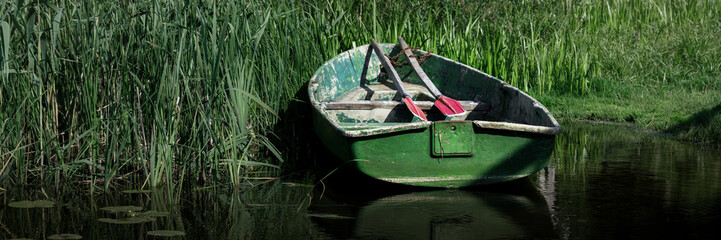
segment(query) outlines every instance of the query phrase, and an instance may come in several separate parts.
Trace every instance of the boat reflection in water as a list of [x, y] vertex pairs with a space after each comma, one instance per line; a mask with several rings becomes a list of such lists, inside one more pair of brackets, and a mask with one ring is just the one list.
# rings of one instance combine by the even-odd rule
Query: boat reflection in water
[[404, 193], [389, 196], [387, 190], [360, 190], [349, 188], [328, 188], [322, 199], [316, 200], [311, 207], [313, 220], [330, 238], [339, 239], [355, 238], [368, 239], [512, 239], [527, 238], [542, 239], [557, 238], [551, 219], [548, 206], [543, 197], [526, 178], [521, 180], [489, 188], [466, 190], [440, 190]]

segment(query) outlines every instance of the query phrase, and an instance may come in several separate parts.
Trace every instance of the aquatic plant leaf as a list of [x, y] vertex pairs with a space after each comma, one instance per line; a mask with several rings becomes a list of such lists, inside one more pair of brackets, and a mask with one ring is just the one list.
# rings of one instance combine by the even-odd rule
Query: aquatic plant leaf
[[242, 89], [236, 88], [230, 88], [230, 90], [233, 90], [238, 91], [249, 98], [254, 101], [269, 112], [277, 117], [279, 117], [279, 116], [273, 109], [273, 108], [268, 105], [255, 95]]
[[47, 239], [57, 240], [70, 239], [82, 239], [82, 236], [75, 234], [64, 233], [62, 234], [57, 234], [49, 236]]
[[169, 212], [162, 212], [154, 210], [150, 210], [139, 214], [139, 216], [154, 217], [164, 217], [169, 216]]
[[[3, 49], [3, 59], [8, 59], [8, 57], [10, 50], [10, 31], [11, 29], [9, 23], [4, 21], [0, 21], [0, 28], [2, 29]], [[3, 72], [6, 79], [9, 75], [9, 63], [10, 61], [5, 60], [3, 64]]]
[[155, 218], [147, 216], [140, 216], [138, 217], [134, 217], [118, 219], [104, 218], [99, 218], [98, 221], [106, 223], [115, 224], [136, 224], [148, 222], [157, 220]]
[[265, 137], [261, 136], [259, 136], [259, 139], [262, 144], [266, 146], [269, 151], [282, 163], [284, 160], [280, 152], [273, 144], [270, 140]]
[[144, 208], [137, 206], [107, 206], [109, 207], [104, 207], [99, 210], [101, 210], [113, 213], [128, 212], [135, 212], [140, 211]]
[[173, 230], [153, 230], [155, 231], [151, 231], [147, 232], [148, 235], [155, 236], [164, 237], [168, 237], [185, 236], [185, 232], [181, 231]]
[[34, 201], [24, 200], [22, 201], [12, 202], [7, 205], [14, 208], [47, 208], [54, 207], [55, 203], [51, 201], [45, 200], [38, 200]]

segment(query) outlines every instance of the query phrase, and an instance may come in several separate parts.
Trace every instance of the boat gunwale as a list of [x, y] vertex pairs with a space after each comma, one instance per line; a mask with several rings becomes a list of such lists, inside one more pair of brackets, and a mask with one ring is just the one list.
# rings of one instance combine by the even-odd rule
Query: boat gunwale
[[[518, 132], [531, 133], [547, 135], [556, 135], [562, 132], [561, 126], [545, 106], [523, 91], [497, 78], [463, 63], [436, 54], [430, 53], [432, 56], [437, 57], [444, 61], [458, 64], [462, 67], [480, 74], [492, 80], [499, 81], [504, 89], [521, 93], [533, 101], [532, 105], [542, 110], [545, 115], [549, 117], [552, 127], [546, 126], [517, 123], [476, 120], [460, 120], [473, 122], [474, 126], [484, 129], [489, 129]], [[339, 132], [342, 136], [354, 138], [383, 135], [418, 129], [428, 128], [433, 122], [429, 121], [403, 123], [393, 126], [379, 127], [371, 129], [353, 130], [345, 130], [335, 121], [330, 120], [323, 112], [323, 104], [314, 97], [319, 84], [317, 80], [320, 69], [329, 64], [337, 58], [352, 51], [358, 51], [365, 52], [360, 48], [368, 48], [369, 44], [350, 49], [339, 54], [327, 61], [319, 67], [310, 79], [308, 89], [309, 98], [314, 109]], [[396, 45], [389, 43], [378, 43], [381, 45]], [[423, 54], [427, 54], [428, 52], [421, 50], [417, 50]]]

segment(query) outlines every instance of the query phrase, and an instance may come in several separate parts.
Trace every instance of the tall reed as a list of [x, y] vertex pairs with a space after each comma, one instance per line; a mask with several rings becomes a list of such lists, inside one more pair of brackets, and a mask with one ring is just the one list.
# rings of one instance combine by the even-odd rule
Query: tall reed
[[[0, 66], [2, 70], [0, 88], [0, 180], [12, 183], [61, 183], [76, 179], [108, 187], [140, 173], [145, 184], [153, 186], [182, 183], [212, 184], [238, 184], [259, 174], [272, 174], [282, 163], [282, 153], [270, 143], [279, 143], [270, 130], [284, 128], [277, 125], [280, 118], [292, 120], [293, 114], [283, 114], [318, 66], [328, 59], [354, 46], [365, 44], [373, 37], [382, 42], [395, 42], [396, 36], [403, 36], [408, 43], [472, 66], [530, 92], [583, 95], [598, 89], [600, 75], [624, 74], [629, 71], [643, 71], [642, 64], [659, 69], [668, 62], [656, 62], [639, 57], [629, 59], [602, 44], [603, 37], [631, 29], [676, 28], [700, 24], [721, 12], [721, 7], [712, 1], [630, 1], [614, 0], [589, 2], [567, 1], [490, 1], [486, 2], [446, 1], [252, 1], [208, 0], [184, 2], [161, 0], [117, 1], [21, 1], [0, 1]], [[671, 59], [677, 65], [689, 64], [700, 71], [712, 72], [718, 70], [716, 53], [683, 51]], [[714, 47], [701, 41], [688, 41], [683, 49]], [[679, 68], [671, 68], [673, 74], [680, 74]], [[697, 61], [682, 61], [686, 57]]]
[[[3, 165], [2, 178], [15, 183], [47, 183], [67, 180], [79, 177], [93, 183], [104, 182], [107, 188], [111, 182], [128, 178], [129, 174], [140, 173], [147, 177], [146, 184], [152, 186], [178, 182], [185, 179], [195, 182], [240, 182], [248, 168], [276, 167], [277, 161], [265, 157], [267, 163], [255, 165], [260, 147], [273, 149], [260, 127], [253, 127], [253, 113], [276, 112], [260, 100], [251, 79], [256, 68], [252, 53], [259, 48], [257, 42], [263, 37], [263, 29], [273, 15], [262, 13], [259, 3], [243, 4], [231, 1], [179, 3], [171, 1], [109, 2], [84, 1], [28, 2], [3, 2], [0, 7], [3, 47], [2, 109], [0, 115], [3, 121], [0, 146]], [[47, 171], [58, 174], [52, 180], [43, 176]], [[222, 162], [232, 162], [231, 166], [224, 166]]]

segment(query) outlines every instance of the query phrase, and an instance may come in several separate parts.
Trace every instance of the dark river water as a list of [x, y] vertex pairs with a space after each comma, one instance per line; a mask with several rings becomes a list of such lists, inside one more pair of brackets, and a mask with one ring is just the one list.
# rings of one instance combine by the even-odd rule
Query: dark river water
[[[197, 189], [142, 191], [120, 191], [109, 193], [70, 190], [62, 187], [50, 187], [41, 191], [7, 187], [0, 197], [0, 239], [26, 238], [31, 239], [54, 239], [61, 236], [88, 239], [651, 239], [708, 239], [721, 237], [721, 152], [717, 147], [681, 142], [656, 134], [624, 126], [573, 123], [563, 124], [564, 132], [557, 139], [557, 146], [549, 166], [537, 174], [514, 182], [461, 190], [410, 189], [379, 184], [339, 171], [319, 184], [314, 180], [292, 180], [287, 178], [247, 187], [240, 191], [221, 189]], [[51, 200], [55, 206], [46, 208], [18, 207], [11, 203], [22, 200]], [[161, 233], [185, 235], [178, 237], [163, 237]], [[113, 206], [126, 206], [115, 210]]]

